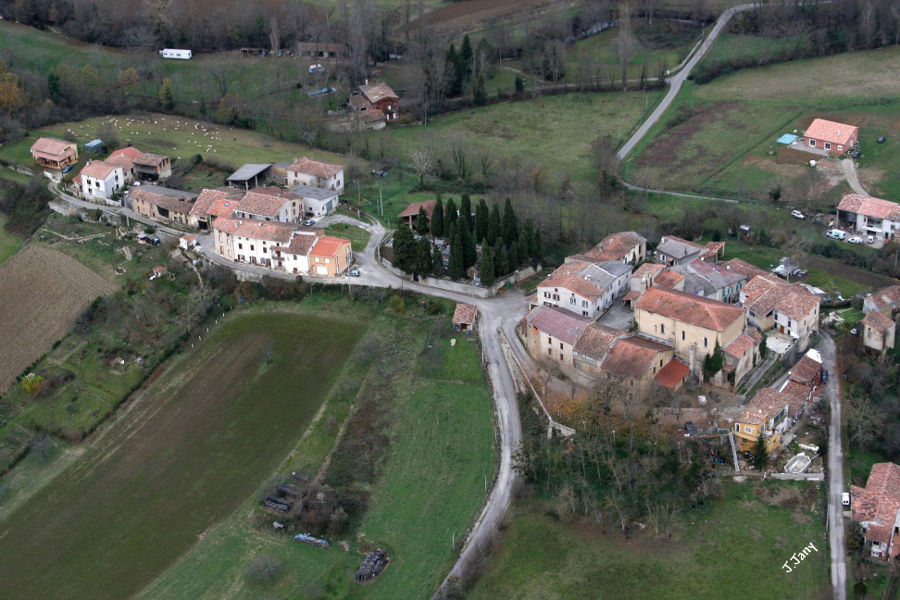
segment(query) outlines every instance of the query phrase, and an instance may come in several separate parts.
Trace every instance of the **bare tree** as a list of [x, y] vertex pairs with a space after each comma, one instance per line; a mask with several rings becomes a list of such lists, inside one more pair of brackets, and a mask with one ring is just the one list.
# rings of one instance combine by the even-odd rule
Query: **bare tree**
[[433, 166], [431, 154], [425, 150], [417, 150], [410, 153], [410, 159], [417, 174], [419, 185], [422, 185], [426, 177], [428, 177], [432, 171]]
[[273, 54], [277, 54], [281, 47], [280, 36], [280, 27], [279, 25], [280, 17], [274, 14], [270, 19], [270, 27], [269, 38], [271, 50]]
[[623, 91], [627, 91], [627, 73], [628, 63], [633, 53], [634, 41], [631, 27], [630, 14], [630, 5], [627, 0], [620, 5], [620, 16], [618, 38], [617, 37], [618, 44], [619, 58], [621, 62], [622, 76], [622, 87]]

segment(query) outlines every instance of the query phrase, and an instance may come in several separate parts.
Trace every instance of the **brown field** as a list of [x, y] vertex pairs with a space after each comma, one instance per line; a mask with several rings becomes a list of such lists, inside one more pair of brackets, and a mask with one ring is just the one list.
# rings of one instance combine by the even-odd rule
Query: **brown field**
[[0, 266], [0, 336], [4, 350], [0, 356], [0, 390], [5, 390], [22, 370], [51, 348], [52, 344], [68, 331], [74, 319], [98, 296], [111, 293], [116, 288], [113, 284], [73, 258], [45, 246], [33, 244], [26, 247]]
[[551, 4], [546, 0], [463, 0], [458, 2], [454, 2], [430, 13], [425, 18], [429, 25], [443, 27], [459, 27], [470, 26], [474, 23], [480, 22], [510, 13], [533, 9], [545, 4]]

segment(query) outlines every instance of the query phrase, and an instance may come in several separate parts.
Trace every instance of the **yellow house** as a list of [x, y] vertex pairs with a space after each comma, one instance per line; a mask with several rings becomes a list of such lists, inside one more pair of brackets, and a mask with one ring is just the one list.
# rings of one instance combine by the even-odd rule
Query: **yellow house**
[[675, 356], [683, 361], [695, 375], [702, 376], [703, 359], [714, 352], [717, 342], [724, 350], [744, 332], [747, 316], [742, 308], [706, 298], [674, 290], [653, 286], [635, 302], [635, 317], [639, 332], [645, 336], [673, 347]]
[[352, 261], [351, 240], [326, 235], [318, 238], [310, 251], [310, 274], [329, 276], [338, 276], [344, 273]]
[[761, 433], [766, 444], [767, 451], [771, 453], [778, 449], [781, 444], [781, 435], [785, 427], [791, 399], [789, 395], [779, 392], [773, 388], [763, 388], [744, 406], [730, 408], [723, 411], [723, 415], [731, 424], [730, 428], [734, 436], [740, 452], [752, 450]]

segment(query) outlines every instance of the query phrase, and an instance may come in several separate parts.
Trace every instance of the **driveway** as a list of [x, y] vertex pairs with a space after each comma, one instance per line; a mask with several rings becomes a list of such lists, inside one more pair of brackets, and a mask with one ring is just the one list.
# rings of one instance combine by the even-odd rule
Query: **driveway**
[[840, 161], [840, 162], [847, 181], [854, 193], [869, 197], [869, 193], [864, 189], [859, 180], [856, 163], [854, 159], [850, 158], [846, 158]]
[[630, 326], [634, 319], [634, 315], [625, 305], [624, 301], [620, 299], [613, 303], [607, 311], [598, 321], [601, 324], [619, 330], [627, 330]]

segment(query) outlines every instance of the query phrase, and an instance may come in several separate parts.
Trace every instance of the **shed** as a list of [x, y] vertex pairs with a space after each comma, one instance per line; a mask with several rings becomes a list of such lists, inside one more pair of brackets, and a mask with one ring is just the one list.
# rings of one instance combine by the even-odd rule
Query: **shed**
[[457, 303], [453, 318], [453, 325], [456, 330], [468, 332], [474, 331], [476, 323], [478, 311], [477, 307], [473, 304]]
[[86, 153], [98, 154], [102, 152], [103, 143], [101, 139], [95, 139], [85, 144], [84, 149]]
[[188, 250], [198, 245], [197, 239], [195, 235], [191, 234], [187, 234], [180, 237], [179, 242], [179, 247], [184, 250]]
[[243, 187], [245, 190], [265, 184], [271, 176], [272, 163], [266, 163], [262, 164], [245, 164], [227, 178], [227, 184], [237, 187]]

